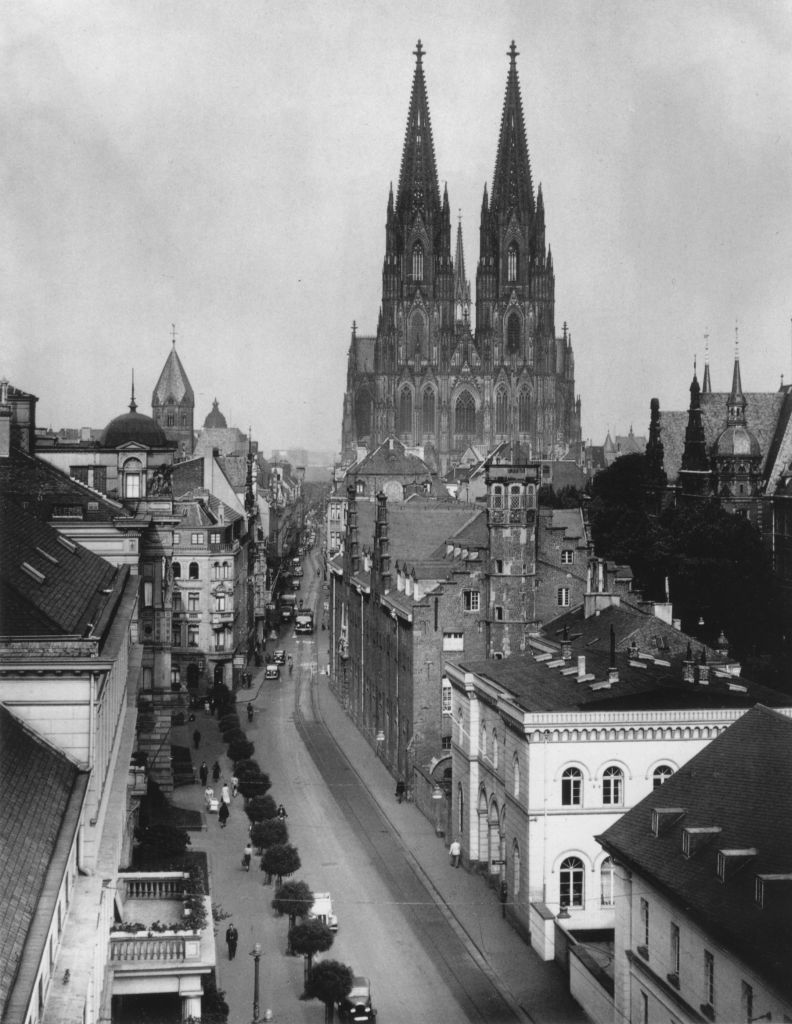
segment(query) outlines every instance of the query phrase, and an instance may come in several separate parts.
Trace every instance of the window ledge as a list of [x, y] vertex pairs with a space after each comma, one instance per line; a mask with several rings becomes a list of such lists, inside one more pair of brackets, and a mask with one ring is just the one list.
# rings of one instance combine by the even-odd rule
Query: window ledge
[[649, 953], [647, 945], [641, 945], [637, 947], [637, 952], [644, 960], [649, 961]]
[[679, 991], [680, 985], [679, 977], [678, 973], [669, 973], [667, 976], [667, 981], [675, 988]]

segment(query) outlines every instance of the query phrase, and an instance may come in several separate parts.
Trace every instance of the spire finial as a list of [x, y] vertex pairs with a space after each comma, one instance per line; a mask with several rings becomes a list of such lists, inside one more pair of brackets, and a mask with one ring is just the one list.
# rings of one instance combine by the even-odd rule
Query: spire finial
[[420, 38], [417, 43], [416, 50], [413, 52], [416, 57], [418, 66], [422, 64], [422, 57], [425, 52], [422, 46]]
[[709, 363], [709, 331], [707, 326], [704, 333], [705, 349], [705, 363]]
[[176, 337], [176, 332], [175, 323], [172, 323], [171, 328], [172, 326], [172, 343], [175, 347]]
[[735, 319], [735, 360], [739, 360], [739, 330], [738, 323], [737, 319]]
[[694, 354], [694, 377], [696, 376], [697, 372], [697, 354]]
[[134, 381], [134, 369], [132, 369], [131, 392], [131, 399], [130, 403], [129, 408], [132, 413], [136, 412], [135, 392]]
[[516, 62], [516, 58], [519, 54], [516, 48], [515, 42], [516, 41], [512, 40], [510, 48], [507, 55], [510, 57], [512, 67]]

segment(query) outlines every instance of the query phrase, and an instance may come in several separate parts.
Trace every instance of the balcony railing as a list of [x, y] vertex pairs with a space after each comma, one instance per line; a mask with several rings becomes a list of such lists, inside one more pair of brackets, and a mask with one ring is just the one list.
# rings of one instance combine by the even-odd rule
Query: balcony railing
[[176, 934], [170, 935], [162, 934], [139, 937], [126, 933], [111, 933], [110, 958], [112, 963], [145, 962], [181, 962], [190, 959], [198, 960], [200, 956], [200, 943], [196, 938]]
[[119, 876], [119, 885], [121, 889], [123, 901], [148, 899], [161, 900], [181, 900], [184, 892], [184, 879], [188, 877], [184, 872], [155, 872], [125, 873]]

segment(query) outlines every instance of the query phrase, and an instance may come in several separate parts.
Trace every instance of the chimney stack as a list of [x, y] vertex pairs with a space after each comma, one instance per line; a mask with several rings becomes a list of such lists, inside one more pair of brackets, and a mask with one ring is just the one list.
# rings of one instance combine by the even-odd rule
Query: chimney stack
[[566, 662], [571, 661], [572, 655], [572, 646], [569, 637], [569, 633], [568, 626], [565, 625], [561, 642], [561, 657]]
[[610, 626], [610, 661], [608, 675], [608, 679], [609, 683], [619, 682], [619, 677], [616, 662], [616, 644], [615, 631], [613, 625]]

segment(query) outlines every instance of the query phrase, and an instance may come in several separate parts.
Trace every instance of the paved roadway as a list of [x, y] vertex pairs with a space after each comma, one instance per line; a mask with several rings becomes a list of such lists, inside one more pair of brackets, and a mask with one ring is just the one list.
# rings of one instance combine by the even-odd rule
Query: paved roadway
[[[479, 879], [449, 868], [441, 840], [414, 807], [392, 800], [392, 780], [326, 688], [326, 633], [321, 630], [320, 580], [310, 557], [300, 593], [305, 604], [318, 605], [317, 632], [310, 638], [284, 637], [276, 644], [294, 656], [293, 676], [283, 669], [280, 681], [264, 683], [262, 669], [256, 672], [253, 689], [237, 694], [240, 705], [252, 700], [256, 717], [247, 730], [256, 746], [255, 757], [272, 779], [272, 795], [287, 806], [290, 840], [298, 848], [303, 865], [295, 877], [307, 881], [314, 891], [330, 890], [340, 927], [329, 956], [370, 977], [380, 1024], [396, 1021], [435, 1022], [585, 1021], [585, 1017], [568, 996], [553, 965], [542, 965], [500, 917], [495, 897]], [[317, 1003], [298, 1001], [302, 986], [302, 961], [285, 955], [287, 921], [276, 917], [269, 906], [274, 890], [263, 885], [260, 871], [242, 872], [240, 862], [248, 825], [239, 799], [224, 831], [210, 815], [207, 831], [194, 836], [193, 847], [207, 850], [213, 879], [213, 900], [228, 917], [217, 924], [218, 980], [230, 1004], [229, 1024], [239, 1024], [252, 1018], [253, 966], [248, 952], [256, 941], [262, 943], [260, 1014], [270, 1008], [277, 1022], [320, 1021], [323, 1010]], [[214, 721], [205, 717], [198, 723], [205, 737], [199, 755], [211, 764], [216, 755], [227, 776], [231, 772]], [[231, 918], [241, 933], [237, 959], [229, 962], [222, 935]], [[200, 806], [200, 786], [176, 791], [176, 800], [186, 806]]]

